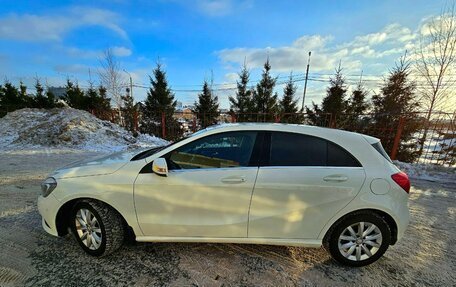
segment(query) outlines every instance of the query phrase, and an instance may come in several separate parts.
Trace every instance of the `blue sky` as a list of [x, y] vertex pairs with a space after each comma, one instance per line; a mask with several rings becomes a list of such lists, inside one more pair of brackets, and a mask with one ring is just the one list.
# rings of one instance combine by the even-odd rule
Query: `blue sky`
[[[423, 24], [429, 17], [441, 13], [446, 1], [276, 1], [242, 0], [189, 0], [127, 1], [120, 0], [104, 1], [17, 1], [3, 0], [0, 9], [0, 79], [6, 78], [15, 83], [21, 80], [31, 86], [36, 76], [50, 85], [62, 85], [67, 77], [78, 80], [81, 86], [85, 86], [90, 77], [97, 84], [97, 71], [103, 50], [111, 48], [123, 68], [132, 73], [135, 84], [148, 85], [148, 78], [158, 58], [165, 66], [171, 87], [175, 90], [176, 98], [186, 104], [193, 104], [204, 79], [210, 80], [212, 73], [222, 107], [228, 107], [227, 96], [235, 93], [233, 87], [236, 80], [236, 74], [245, 60], [251, 71], [252, 85], [259, 78], [262, 65], [269, 55], [273, 72], [282, 82], [292, 71], [299, 80], [305, 71], [308, 51], [312, 51], [310, 75], [306, 105], [313, 101], [319, 102], [327, 85], [325, 81], [340, 62], [349, 84], [354, 87], [362, 70], [369, 90], [375, 92], [382, 77], [406, 49], [412, 54]], [[135, 100], [143, 100], [147, 90], [140, 88], [134, 88]], [[303, 81], [298, 81], [298, 97], [303, 93]], [[281, 93], [280, 84], [276, 90]]]

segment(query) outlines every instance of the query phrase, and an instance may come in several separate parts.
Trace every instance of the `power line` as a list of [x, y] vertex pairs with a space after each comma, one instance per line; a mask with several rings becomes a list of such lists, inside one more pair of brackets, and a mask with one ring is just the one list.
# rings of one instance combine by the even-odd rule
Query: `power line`
[[[389, 74], [376, 75], [372, 74], [363, 74], [362, 83], [383, 84]], [[313, 72], [314, 73], [309, 73], [308, 81], [319, 83], [327, 83], [334, 74]], [[237, 82], [230, 83], [214, 83], [213, 91], [232, 91], [237, 89]], [[190, 84], [188, 85], [173, 85], [173, 87], [196, 87], [194, 88], [170, 89], [175, 92], [201, 92], [202, 84]], [[355, 74], [347, 74], [349, 75], [344, 75], [345, 83], [349, 85], [356, 85], [360, 83], [359, 79], [361, 75]], [[118, 86], [119, 88], [136, 87], [136, 88], [149, 89], [150, 85], [138, 83], [126, 83]], [[416, 86], [421, 88], [432, 87], [427, 80], [411, 80]], [[305, 73], [301, 73], [293, 76], [292, 82], [296, 83], [305, 81]], [[290, 76], [282, 75], [274, 77], [278, 80], [275, 85], [281, 85], [286, 84], [289, 80], [279, 80]], [[90, 85], [78, 84], [78, 86], [85, 89], [99, 87], [96, 85]], [[261, 81], [261, 79], [258, 79], [249, 81], [251, 87]], [[448, 84], [456, 84], [456, 80], [450, 80], [445, 82]], [[414, 75], [411, 77], [415, 78], [424, 77], [423, 75]], [[449, 77], [456, 76], [456, 74], [448, 74]], [[375, 77], [378, 79], [369, 79], [369, 77]], [[34, 90], [32, 86], [27, 89]]]

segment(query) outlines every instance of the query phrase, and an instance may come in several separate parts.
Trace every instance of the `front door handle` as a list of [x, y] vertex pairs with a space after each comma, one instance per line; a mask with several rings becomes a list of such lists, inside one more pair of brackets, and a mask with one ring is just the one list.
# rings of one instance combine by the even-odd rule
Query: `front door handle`
[[237, 177], [229, 177], [223, 178], [222, 177], [221, 182], [229, 184], [245, 183], [244, 182], [246, 181], [244, 177], [239, 177], [235, 176]]
[[348, 177], [343, 175], [331, 175], [324, 177], [323, 180], [329, 182], [344, 182], [348, 180]]

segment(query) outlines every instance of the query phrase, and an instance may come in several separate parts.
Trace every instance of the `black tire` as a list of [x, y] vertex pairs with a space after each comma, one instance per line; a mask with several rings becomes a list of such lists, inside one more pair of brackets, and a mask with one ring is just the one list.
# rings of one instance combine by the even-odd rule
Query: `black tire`
[[[324, 247], [336, 261], [344, 265], [356, 267], [360, 267], [368, 265], [378, 260], [387, 250], [391, 242], [391, 233], [388, 223], [379, 215], [372, 212], [361, 211], [352, 213], [342, 218], [331, 227], [324, 239]], [[382, 236], [382, 241], [377, 251], [370, 257], [363, 260], [357, 261], [346, 258], [339, 249], [339, 238], [343, 231], [350, 226], [359, 222], [367, 222], [376, 225], [380, 231]]]
[[[120, 215], [111, 207], [101, 202], [93, 200], [84, 200], [76, 203], [72, 210], [70, 220], [70, 226], [73, 234], [76, 240], [83, 250], [89, 255], [99, 257], [109, 255], [121, 247], [125, 237], [126, 229], [123, 221]], [[86, 246], [76, 230], [76, 213], [82, 209], [87, 209], [94, 215], [99, 224], [102, 236], [100, 246], [94, 250]]]

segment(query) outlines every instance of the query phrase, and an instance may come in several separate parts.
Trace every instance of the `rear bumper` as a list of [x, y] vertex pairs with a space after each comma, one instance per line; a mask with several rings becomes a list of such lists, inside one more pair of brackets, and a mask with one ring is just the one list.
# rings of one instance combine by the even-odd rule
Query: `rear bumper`
[[51, 194], [45, 198], [43, 196], [39, 196], [38, 201], [38, 208], [39, 212], [42, 217], [42, 225], [44, 230], [48, 233], [54, 236], [58, 236], [56, 225], [56, 217], [58, 210], [60, 206], [60, 202]]
[[408, 204], [404, 204], [401, 208], [396, 211], [396, 220], [398, 230], [397, 235], [397, 241], [399, 241], [404, 235], [410, 220], [410, 215], [409, 211]]

